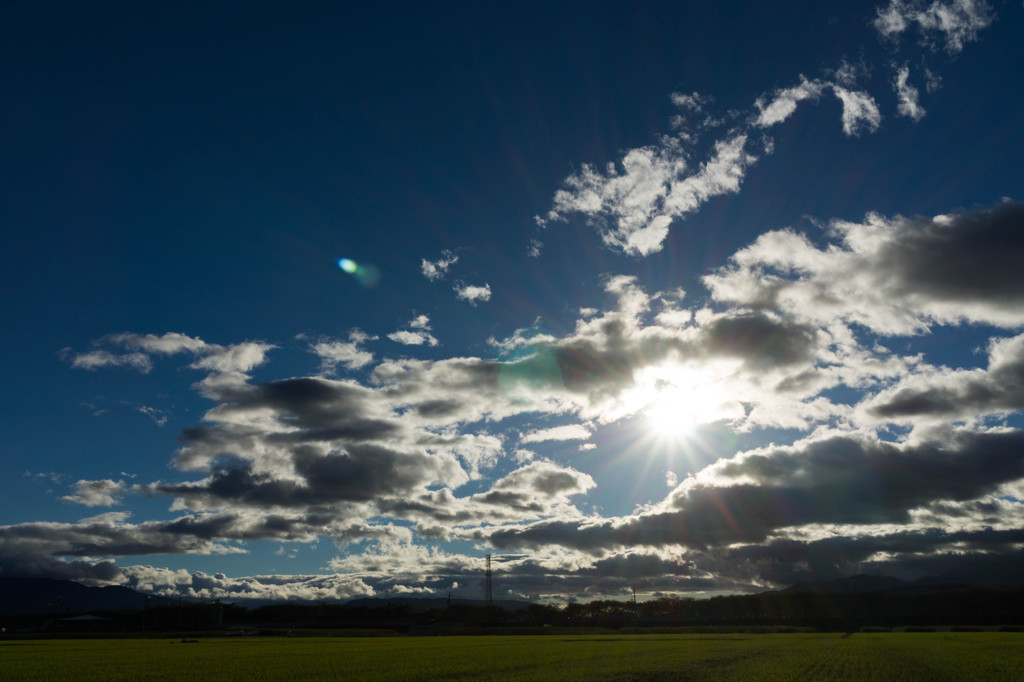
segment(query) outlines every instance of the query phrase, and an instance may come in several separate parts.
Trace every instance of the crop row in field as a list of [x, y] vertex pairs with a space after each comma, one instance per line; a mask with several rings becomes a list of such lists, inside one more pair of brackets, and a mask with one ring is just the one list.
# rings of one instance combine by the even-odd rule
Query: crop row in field
[[847, 680], [1019, 680], [1024, 666], [1024, 636], [1018, 633], [901, 633], [761, 635], [625, 635], [329, 638], [260, 638], [180, 640], [12, 640], [0, 642], [0, 677], [6, 680], [149, 680], [190, 678], [227, 680], [326, 679], [368, 680], [495, 679], [568, 680], [688, 679], [771, 680], [814, 679]]

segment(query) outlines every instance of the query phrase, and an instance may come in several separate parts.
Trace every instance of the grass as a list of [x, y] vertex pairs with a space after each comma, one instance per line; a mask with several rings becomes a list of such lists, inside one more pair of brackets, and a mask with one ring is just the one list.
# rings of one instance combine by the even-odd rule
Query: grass
[[185, 643], [180, 639], [0, 640], [0, 678], [7, 680], [155, 680], [178, 679], [257, 680], [396, 680], [494, 680], [517, 679], [542, 680], [798, 680], [1024, 680], [1024, 635], [1017, 633], [928, 633], [789, 634], [775, 635], [609, 635], [333, 638], [214, 638]]

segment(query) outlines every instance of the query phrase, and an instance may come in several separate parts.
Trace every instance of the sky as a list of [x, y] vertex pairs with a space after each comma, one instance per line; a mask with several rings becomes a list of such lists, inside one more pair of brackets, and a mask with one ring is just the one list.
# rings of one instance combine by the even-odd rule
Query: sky
[[493, 555], [495, 598], [548, 601], [749, 593], [863, 573], [903, 577], [1024, 574], [1024, 127], [1024, 5], [1018, 0], [836, 2], [598, 2], [293, 4], [11, 3], [0, 9], [0, 271], [1, 275], [0, 576], [46, 576], [192, 598], [329, 600], [405, 596], [483, 598], [484, 556]]

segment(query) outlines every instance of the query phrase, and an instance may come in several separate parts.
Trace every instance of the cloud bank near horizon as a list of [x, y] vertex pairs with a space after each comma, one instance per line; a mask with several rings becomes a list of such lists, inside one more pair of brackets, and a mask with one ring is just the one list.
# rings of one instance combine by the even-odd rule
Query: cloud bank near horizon
[[[1024, 404], [1019, 388], [1024, 349], [1019, 261], [1024, 257], [1024, 205], [1008, 200], [994, 206], [927, 218], [867, 216], [860, 224], [836, 220], [815, 236], [786, 229], [766, 233], [705, 277], [709, 300], [685, 306], [677, 293], [644, 291], [633, 277], [606, 278], [607, 306], [582, 311], [571, 333], [557, 337], [526, 328], [493, 345], [516, 360], [458, 357], [430, 361], [390, 357], [347, 366], [349, 377], [307, 376], [254, 383], [246, 372], [267, 363], [272, 345], [259, 341], [217, 346], [183, 334], [116, 334], [99, 340], [95, 349], [63, 355], [71, 367], [95, 370], [79, 358], [125, 348], [146, 358], [135, 370], [187, 353], [190, 368], [207, 374], [194, 385], [213, 404], [198, 425], [185, 429], [173, 461], [179, 480], [127, 483], [123, 480], [77, 481], [63, 501], [93, 507], [113, 506], [132, 494], [168, 498], [175, 519], [132, 523], [126, 512], [111, 512], [72, 523], [27, 523], [0, 528], [4, 572], [34, 569], [198, 595], [323, 594], [353, 596], [437, 589], [478, 574], [479, 557], [422, 543], [471, 543], [486, 551], [528, 551], [506, 577], [515, 594], [532, 599], [562, 593], [584, 583], [612, 590], [624, 578], [652, 586], [671, 575], [672, 584], [706, 589], [758, 589], [790, 579], [881, 566], [906, 575], [953, 565], [955, 557], [1020, 560], [1016, 536], [1024, 513], [1024, 433], [1011, 424]], [[598, 482], [560, 457], [523, 456], [524, 447], [546, 442], [585, 442], [605, 428], [637, 426], [663, 397], [678, 389], [702, 392], [714, 406], [696, 417], [742, 433], [781, 428], [804, 434], [790, 443], [731, 453], [679, 480], [663, 499], [624, 516], [598, 516], [582, 507]], [[340, 548], [329, 589], [312, 578], [187, 580], [180, 573], [113, 564], [113, 559], [164, 553], [238, 553], [254, 539], [307, 544], [324, 536]], [[921, 354], [890, 352], [880, 338], [914, 339], [941, 326], [954, 331], [967, 325], [991, 330], [985, 366], [953, 368], [930, 364]], [[425, 551], [440, 568], [426, 584], [411, 579]], [[807, 565], [787, 571], [781, 567], [799, 550]], [[378, 570], [405, 556], [409, 573]], [[901, 553], [886, 547], [887, 537], [913, 547]], [[408, 328], [426, 330], [430, 319], [421, 315]], [[612, 565], [630, 567], [625, 575], [606, 571]], [[563, 566], [561, 578], [551, 579], [551, 565]], [[374, 341], [356, 332], [360, 345]]]

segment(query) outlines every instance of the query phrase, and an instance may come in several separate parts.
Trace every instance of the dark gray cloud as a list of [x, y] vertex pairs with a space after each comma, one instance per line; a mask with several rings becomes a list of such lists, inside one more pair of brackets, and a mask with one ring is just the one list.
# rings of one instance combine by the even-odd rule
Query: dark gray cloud
[[[579, 598], [629, 597], [634, 587], [639, 594], [704, 590], [750, 590], [753, 586], [747, 581], [730, 577], [718, 577], [696, 570], [687, 557], [635, 552], [630, 552], [598, 560], [560, 555], [492, 554], [494, 597], [540, 600], [573, 600]], [[393, 593], [395, 585], [411, 582], [427, 586], [436, 593], [479, 598], [483, 593], [483, 557], [431, 552], [422, 547], [374, 551], [338, 560], [332, 564], [334, 568], [359, 577], [382, 594]]]
[[[109, 513], [75, 523], [36, 522], [0, 527], [0, 555], [17, 556], [31, 555], [52, 557], [97, 557], [174, 553], [234, 553], [240, 550], [198, 535], [175, 532], [172, 527], [173, 522], [148, 522], [140, 524], [126, 524], [127, 514]], [[224, 540], [223, 534], [217, 540]]]
[[400, 495], [436, 482], [461, 481], [462, 470], [454, 458], [420, 451], [402, 451], [380, 445], [356, 443], [329, 449], [310, 446], [298, 446], [290, 450], [293, 477], [255, 470], [251, 462], [235, 458], [213, 466], [209, 477], [201, 481], [176, 484], [156, 483], [146, 488], [149, 492], [176, 497], [204, 506], [247, 505], [259, 508], [278, 507], [304, 507], [352, 502], [366, 502], [389, 496]]
[[816, 540], [776, 539], [769, 542], [713, 551], [697, 557], [697, 568], [720, 575], [741, 574], [777, 585], [785, 585], [814, 580], [828, 580], [860, 573], [895, 575], [910, 580], [956, 571], [963, 582], [985, 583], [987, 577], [983, 569], [971, 574], [987, 560], [1024, 569], [1024, 556], [1019, 548], [1024, 532], [1019, 529], [994, 530], [988, 529], [958, 531], [938, 528], [927, 528], [854, 536], [833, 536]]
[[1024, 326], [1024, 272], [1018, 265], [1024, 258], [1024, 205], [1007, 199], [995, 206], [928, 218], [885, 218], [870, 213], [862, 224], [834, 221], [830, 226], [830, 235], [839, 241], [819, 250], [808, 238], [789, 230], [766, 233], [730, 259], [730, 264], [703, 279], [718, 301], [754, 307], [770, 306], [796, 319], [828, 324], [840, 320], [861, 324], [880, 334], [915, 334], [936, 323], [976, 322], [1006, 327]]
[[1013, 308], [1024, 304], [1024, 270], [1019, 266], [1024, 252], [1024, 204], [1006, 201], [990, 209], [985, 208], [933, 219], [921, 218], [897, 223], [899, 233], [877, 256], [875, 268], [878, 273], [891, 272], [890, 291], [900, 297], [922, 295], [937, 300], [968, 303], [983, 301], [989, 305]]
[[[923, 442], [891, 443], [856, 436], [838, 435], [799, 442], [793, 446], [769, 448], [718, 462], [704, 472], [719, 485], [746, 480], [769, 491], [775, 489], [792, 502], [779, 505], [797, 516], [806, 516], [804, 522], [872, 523], [884, 520], [903, 520], [906, 510], [936, 499], [967, 500], [989, 493], [1003, 483], [1024, 477], [1024, 431], [989, 432], [953, 431]], [[688, 504], [688, 491], [672, 500], [674, 506], [685, 509]]]
[[591, 477], [573, 469], [559, 466], [549, 462], [536, 461], [512, 472], [494, 483], [490, 492], [472, 496], [473, 501], [488, 505], [495, 505], [541, 513], [547, 510], [553, 503], [566, 502], [570, 496], [583, 493], [596, 485]]
[[739, 542], [761, 542], [779, 529], [815, 524], [858, 524], [909, 523], [911, 510], [937, 500], [970, 500], [995, 491], [999, 485], [1024, 478], [1024, 431], [987, 432], [953, 432], [943, 440], [911, 444], [888, 443], [857, 436], [840, 435], [804, 441], [790, 447], [768, 448], [718, 462], [679, 486], [657, 512], [600, 522], [546, 521], [519, 528], [497, 529], [488, 538], [498, 548], [521, 548], [557, 545], [600, 554], [614, 547], [680, 545], [703, 548]]
[[812, 360], [815, 347], [815, 331], [809, 326], [792, 324], [773, 319], [763, 314], [748, 314], [739, 316], [722, 317], [714, 321], [705, 332], [709, 353], [742, 358], [753, 367], [761, 369], [778, 365], [789, 365]]
[[[130, 524], [126, 512], [104, 514], [74, 523], [27, 523], [0, 527], [0, 575], [65, 578], [91, 584], [123, 584], [165, 595], [216, 598], [243, 595], [259, 599], [318, 598], [343, 598], [373, 594], [372, 588], [350, 576], [291, 576], [244, 578], [217, 577], [217, 589], [202, 590], [203, 574], [141, 566], [118, 567], [110, 560], [97, 561], [96, 557], [125, 557], [155, 554], [236, 554], [245, 552], [235, 543], [261, 540], [307, 543], [326, 533], [339, 542], [372, 539], [385, 542], [409, 542], [413, 536], [409, 530], [389, 524], [372, 525], [360, 520], [340, 522], [333, 513], [283, 514], [243, 512], [186, 515], [172, 520]], [[337, 591], [310, 590], [319, 581], [335, 584]], [[268, 590], [259, 586], [277, 583], [282, 589]]]
[[968, 371], [931, 368], [905, 378], [893, 387], [869, 398], [862, 406], [870, 416], [889, 420], [896, 420], [921, 417], [952, 419], [972, 418], [995, 412], [1011, 412], [1024, 408], [1024, 335], [1007, 339], [998, 339], [990, 342], [989, 369]]
[[374, 412], [375, 402], [372, 391], [353, 382], [339, 381], [320, 378], [304, 377], [274, 381], [247, 388], [230, 403], [221, 405], [215, 413], [219, 417], [226, 417], [263, 410], [270, 410], [278, 418], [294, 426], [317, 434], [320, 430], [339, 433], [339, 437], [372, 440], [390, 436], [399, 428], [397, 424], [379, 419], [379, 412]]

